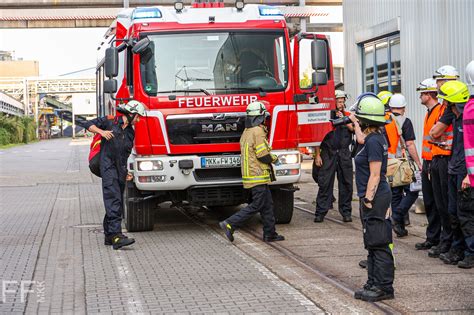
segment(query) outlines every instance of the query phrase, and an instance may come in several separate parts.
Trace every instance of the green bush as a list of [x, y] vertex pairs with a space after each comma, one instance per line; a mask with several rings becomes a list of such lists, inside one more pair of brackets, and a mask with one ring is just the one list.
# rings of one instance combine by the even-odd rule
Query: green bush
[[0, 127], [0, 145], [5, 145], [10, 143], [10, 135], [6, 129]]
[[0, 114], [0, 143], [3, 145], [7, 144], [20, 143], [28, 143], [36, 138], [36, 126], [32, 117], [26, 117], [8, 116], [4, 114]]

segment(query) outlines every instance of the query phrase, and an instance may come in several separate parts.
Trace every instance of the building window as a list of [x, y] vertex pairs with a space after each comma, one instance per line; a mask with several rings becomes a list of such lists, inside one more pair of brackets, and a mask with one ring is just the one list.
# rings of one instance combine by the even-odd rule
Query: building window
[[398, 34], [397, 35], [384, 38], [379, 40], [366, 43], [361, 46], [363, 52], [362, 56], [363, 72], [362, 70], [363, 80], [363, 88], [365, 92], [371, 92], [378, 93], [385, 90], [401, 93], [401, 78], [400, 55], [400, 38]]

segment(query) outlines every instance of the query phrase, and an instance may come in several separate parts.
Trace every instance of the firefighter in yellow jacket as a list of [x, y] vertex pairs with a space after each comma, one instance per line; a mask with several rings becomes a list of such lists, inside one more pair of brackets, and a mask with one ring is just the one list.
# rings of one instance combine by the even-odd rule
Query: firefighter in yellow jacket
[[220, 227], [224, 230], [226, 236], [232, 242], [234, 239], [233, 234], [236, 229], [242, 226], [243, 223], [259, 211], [263, 224], [263, 241], [268, 242], [285, 240], [283, 236], [276, 233], [272, 196], [268, 184], [275, 180], [271, 163], [277, 163], [278, 159], [276, 155], [271, 154], [271, 148], [267, 141], [267, 130], [264, 123], [269, 114], [262, 102], [257, 101], [249, 104], [246, 111], [245, 129], [240, 139], [242, 180], [244, 188], [250, 190], [251, 198], [251, 202], [245, 207], [227, 219], [219, 223]]

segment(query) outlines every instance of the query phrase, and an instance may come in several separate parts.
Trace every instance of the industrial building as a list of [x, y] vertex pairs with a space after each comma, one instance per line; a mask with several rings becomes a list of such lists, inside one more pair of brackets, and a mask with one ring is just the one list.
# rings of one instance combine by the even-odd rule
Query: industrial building
[[431, 77], [436, 69], [447, 64], [455, 66], [459, 71], [463, 80], [466, 64], [474, 58], [474, 42], [472, 34], [472, 16], [474, 12], [474, 1], [468, 0], [343, 0], [343, 21], [345, 49], [345, 89], [351, 95], [353, 100], [362, 92], [378, 92], [385, 90], [400, 92], [406, 96], [408, 101], [407, 116], [412, 119], [418, 139], [417, 145], [419, 150], [424, 117], [426, 110], [420, 103], [416, 90], [417, 84], [426, 78]]

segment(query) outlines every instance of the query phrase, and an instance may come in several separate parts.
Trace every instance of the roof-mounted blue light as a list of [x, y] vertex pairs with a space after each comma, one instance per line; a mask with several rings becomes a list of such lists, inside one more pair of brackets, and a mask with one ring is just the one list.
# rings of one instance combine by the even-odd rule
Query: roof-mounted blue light
[[266, 5], [262, 5], [264, 6], [259, 6], [259, 12], [261, 16], [283, 16], [283, 13], [278, 8]]
[[132, 15], [132, 19], [146, 19], [161, 18], [162, 16], [162, 12], [157, 8], [136, 8], [133, 13]]

